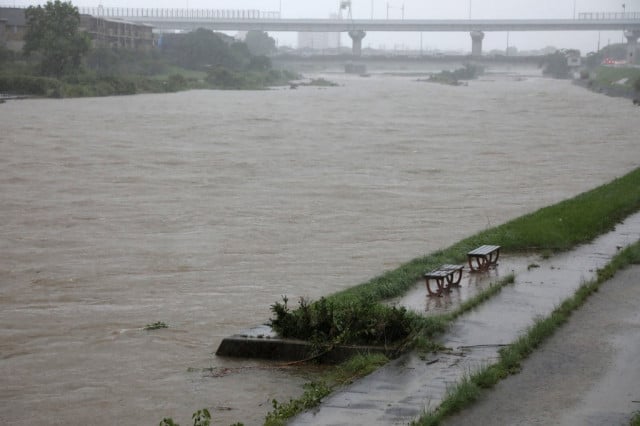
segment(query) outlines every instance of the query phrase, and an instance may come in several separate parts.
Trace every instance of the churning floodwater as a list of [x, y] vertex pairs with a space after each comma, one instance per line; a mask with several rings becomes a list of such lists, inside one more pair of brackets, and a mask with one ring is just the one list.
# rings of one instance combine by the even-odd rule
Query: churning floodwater
[[[612, 180], [640, 165], [639, 111], [630, 101], [597, 95], [563, 81], [496, 75], [458, 87], [415, 82], [415, 77], [376, 76], [361, 78], [332, 75], [341, 87], [262, 91], [195, 91], [172, 94], [79, 99], [13, 101], [0, 106], [0, 423], [15, 425], [50, 424], [156, 424], [165, 416], [188, 425], [192, 411], [208, 406], [216, 424], [259, 424], [275, 398], [281, 401], [297, 395], [309, 372], [256, 361], [222, 359], [212, 355], [222, 338], [268, 320], [271, 305], [285, 294], [294, 302], [301, 296], [316, 298], [356, 284], [418, 256], [446, 246], [473, 233]], [[143, 327], [160, 320], [170, 328], [144, 332]]]

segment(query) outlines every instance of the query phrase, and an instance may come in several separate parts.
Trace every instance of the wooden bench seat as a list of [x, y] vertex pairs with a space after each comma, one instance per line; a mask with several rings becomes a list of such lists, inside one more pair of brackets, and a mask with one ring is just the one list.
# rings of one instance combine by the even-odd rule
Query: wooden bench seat
[[496, 266], [500, 253], [500, 246], [494, 245], [483, 245], [467, 253], [469, 266], [472, 272], [488, 270], [491, 266]]
[[[430, 272], [424, 274], [427, 289], [429, 296], [441, 296], [444, 291], [450, 291], [452, 286], [458, 286], [462, 277], [462, 272], [464, 265], [445, 264]], [[436, 284], [437, 288], [431, 288], [432, 281]]]

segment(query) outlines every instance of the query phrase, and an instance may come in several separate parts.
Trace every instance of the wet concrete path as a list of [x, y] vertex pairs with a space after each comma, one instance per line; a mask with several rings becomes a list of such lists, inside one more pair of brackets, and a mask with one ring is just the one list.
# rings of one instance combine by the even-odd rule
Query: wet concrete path
[[585, 304], [550, 338], [522, 363], [522, 369], [519, 374], [510, 376], [496, 385], [490, 392], [483, 393], [478, 401], [457, 415], [445, 420], [444, 425], [484, 426], [489, 425], [537, 425], [560, 426], [587, 425], [613, 425], [628, 426], [633, 413], [640, 410], [640, 370], [637, 366], [640, 349], [640, 265], [635, 265], [620, 272], [612, 279], [601, 285], [598, 292], [591, 295]]
[[[426, 355], [414, 352], [406, 354], [361, 380], [333, 394], [318, 408], [294, 418], [290, 425], [395, 425], [406, 424], [415, 419], [425, 411], [437, 407], [448, 389], [466, 374], [495, 361], [500, 347], [512, 342], [530, 326], [538, 316], [546, 316], [562, 301], [571, 296], [581, 284], [594, 278], [597, 270], [607, 264], [620, 248], [630, 245], [640, 239], [640, 214], [635, 214], [617, 226], [615, 230], [569, 252], [544, 260], [502, 259], [496, 271], [481, 278], [474, 276], [464, 278], [462, 288], [471, 293], [470, 288], [486, 286], [491, 281], [496, 281], [496, 275], [506, 275], [513, 271], [516, 275], [515, 284], [504, 288], [500, 293], [473, 311], [459, 318], [440, 340], [443, 345], [452, 349], [451, 353], [442, 353]], [[421, 298], [418, 288], [397, 302], [416, 310]], [[422, 285], [424, 309], [428, 313], [433, 310]], [[444, 301], [444, 305], [455, 306], [455, 302]], [[529, 268], [534, 263], [538, 266]]]

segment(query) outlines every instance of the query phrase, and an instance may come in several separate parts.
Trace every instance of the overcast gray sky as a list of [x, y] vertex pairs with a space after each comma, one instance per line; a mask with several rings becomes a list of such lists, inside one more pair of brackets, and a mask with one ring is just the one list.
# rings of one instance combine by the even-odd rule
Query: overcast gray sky
[[[470, 5], [472, 19], [493, 18], [555, 18], [570, 19], [582, 12], [622, 12], [624, 3], [626, 12], [640, 12], [640, 0], [438, 0], [352, 0], [353, 18], [368, 19], [372, 16], [376, 19], [386, 19], [389, 4], [389, 18], [401, 19], [403, 5], [405, 19], [465, 19], [469, 17]], [[78, 6], [128, 7], [234, 9], [255, 9], [263, 11], [282, 11], [282, 18], [328, 18], [330, 14], [338, 12], [339, 0], [76, 0], [72, 3]], [[560, 32], [556, 33], [509, 33], [487, 33], [484, 42], [484, 50], [505, 49], [508, 40], [510, 45], [522, 50], [536, 49], [551, 45], [561, 48], [579, 48], [585, 53], [597, 48], [599, 37], [601, 46], [622, 41], [622, 32], [590, 32], [574, 33]], [[394, 48], [419, 47], [421, 36], [416, 33], [369, 33], [363, 42], [363, 46]], [[423, 33], [422, 38], [423, 49], [453, 49], [470, 50], [470, 39], [467, 33]], [[273, 35], [281, 44], [295, 46], [297, 37], [293, 34], [279, 33]], [[23, 0], [0, 0], [4, 4], [27, 5], [33, 3]], [[349, 40], [345, 34], [345, 43]]]

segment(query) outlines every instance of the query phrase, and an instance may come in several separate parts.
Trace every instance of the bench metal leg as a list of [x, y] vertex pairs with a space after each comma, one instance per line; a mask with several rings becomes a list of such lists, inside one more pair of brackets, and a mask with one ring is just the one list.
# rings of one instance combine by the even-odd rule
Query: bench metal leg
[[462, 269], [458, 270], [455, 270], [450, 273], [447, 277], [448, 289], [452, 286], [457, 286], [460, 284], [462, 276]]
[[492, 265], [496, 265], [500, 255], [500, 251], [499, 249], [494, 252], [490, 253], [488, 262]]
[[483, 256], [469, 256], [468, 259], [469, 266], [472, 272], [483, 271], [487, 269], [489, 264], [487, 258]]
[[[429, 296], [434, 297], [438, 297], [442, 295], [442, 291], [444, 286], [443, 279], [444, 278], [437, 278], [425, 277], [427, 291], [428, 291]], [[437, 285], [437, 290], [432, 290], [430, 286], [430, 282], [432, 278], [434, 280], [436, 285]]]

